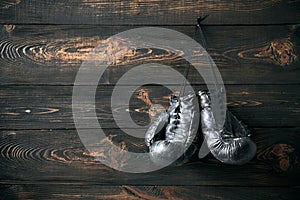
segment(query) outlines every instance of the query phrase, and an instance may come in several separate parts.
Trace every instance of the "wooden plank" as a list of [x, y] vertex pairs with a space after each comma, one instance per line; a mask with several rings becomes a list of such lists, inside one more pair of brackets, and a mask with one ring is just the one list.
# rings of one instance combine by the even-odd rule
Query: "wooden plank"
[[267, 24], [290, 23], [299, 23], [300, 18], [299, 11], [299, 1], [288, 1], [268, 0], [256, 2], [257, 1], [247, 1], [237, 0], [233, 2], [229, 0], [223, 1], [198, 1], [194, 0], [186, 1], [163, 1], [157, 0], [145, 1], [115, 0], [117, 1], [99, 0], [69, 0], [71, 1], [55, 0], [42, 1], [36, 0], [6, 0], [1, 2], [0, 7], [0, 14], [1, 23], [53, 24], [148, 24], [178, 24], [182, 25], [189, 24], [194, 24], [196, 19], [200, 14], [207, 13], [211, 15], [205, 22], [211, 24]]
[[[72, 111], [72, 93], [73, 87], [69, 86], [4, 86], [0, 88], [1, 118], [0, 129], [75, 129], [74, 125]], [[299, 125], [299, 85], [228, 85], [226, 87], [228, 108], [240, 119], [251, 127], [291, 127]], [[122, 91], [127, 91], [132, 94], [129, 105], [126, 106], [127, 102], [120, 102], [115, 104], [115, 111], [117, 116], [123, 113], [129, 113], [134, 122], [142, 126], [147, 125], [150, 121], [149, 114], [150, 104], [146, 105], [144, 95], [140, 96], [143, 92], [150, 97], [150, 101], [154, 104], [161, 104], [167, 108], [169, 104], [169, 98], [172, 93], [169, 89], [159, 86], [143, 86], [134, 91], [125, 86], [120, 86]], [[96, 110], [98, 119], [102, 127], [107, 128], [114, 128], [118, 127], [115, 123], [112, 113], [111, 98], [114, 86], [98, 86], [96, 94]], [[91, 108], [85, 103], [84, 96], [93, 94], [90, 86], [81, 86], [81, 90], [85, 91], [82, 104], [78, 106], [82, 108], [82, 112], [91, 113]], [[194, 91], [207, 88], [202, 85], [194, 85]], [[120, 122], [123, 128], [132, 127]], [[90, 117], [83, 117], [83, 120], [90, 120]], [[96, 127], [86, 127], [90, 129]]]
[[[136, 27], [122, 26], [93, 26], [89, 25], [71, 26], [64, 25], [60, 26], [16, 25], [2, 26], [2, 32], [0, 36], [0, 73], [1, 85], [16, 84], [30, 84], [73, 85], [76, 74], [82, 62], [86, 59], [89, 52], [96, 46], [104, 42], [109, 37], [115, 34]], [[214, 60], [226, 84], [299, 84], [299, 58], [300, 47], [299, 28], [295, 26], [208, 26], [204, 29], [210, 54]], [[120, 55], [116, 63], [108, 68], [100, 80], [100, 84], [115, 84], [121, 76], [137, 65], [154, 62], [171, 66], [183, 74], [186, 64], [182, 57], [173, 53], [167, 47], [159, 51], [154, 49], [150, 50], [137, 50], [134, 54]], [[193, 36], [194, 26], [172, 26], [167, 27], [181, 32], [191, 37]], [[194, 84], [203, 84], [204, 82], [198, 72], [191, 68], [189, 75], [189, 81]], [[116, 45], [116, 49], [125, 49], [126, 47]]]
[[299, 190], [296, 188], [286, 188], [270, 187], [266, 188], [256, 187], [212, 187], [190, 186], [132, 186], [128, 185], [118, 186], [81, 185], [31, 185], [1, 185], [0, 194], [3, 200], [10, 199], [74, 199], [114, 199], [118, 200], [137, 199], [157, 200], [168, 199], [180, 200], [185, 199], [189, 200], [208, 199], [214, 199], [233, 200], [238, 199], [253, 200], [251, 199], [263, 200], [267, 198], [274, 200], [285, 199], [296, 200], [299, 195]]
[[[196, 157], [191, 162], [179, 167], [169, 167], [153, 172], [141, 174], [130, 174], [114, 170], [104, 165], [93, 157], [98, 152], [88, 152], [83, 146], [77, 134], [76, 130], [17, 130], [1, 131], [0, 152], [0, 169], [1, 184], [86, 184], [109, 185], [122, 185], [126, 184], [141, 185], [192, 185], [203, 186], [207, 185], [216, 186], [286, 186], [299, 185], [300, 169], [300, 165], [297, 161], [299, 157], [300, 139], [300, 128], [261, 128], [252, 130], [252, 138], [256, 143], [258, 148], [256, 157], [250, 162], [242, 166], [235, 166], [222, 164], [210, 155], [200, 160]], [[135, 138], [125, 134], [120, 129], [104, 129], [107, 137], [104, 142], [111, 142], [117, 146], [122, 145], [124, 151], [146, 153], [147, 149], [142, 138]], [[113, 159], [116, 168], [126, 166], [126, 161], [115, 156], [114, 148], [110, 151], [102, 151], [103, 157]]]

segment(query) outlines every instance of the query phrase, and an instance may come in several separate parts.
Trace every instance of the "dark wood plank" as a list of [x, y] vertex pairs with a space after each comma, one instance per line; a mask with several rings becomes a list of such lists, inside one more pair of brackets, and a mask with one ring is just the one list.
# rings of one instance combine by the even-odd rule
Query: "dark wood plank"
[[[126, 26], [65, 26], [11, 25], [2, 26], [0, 46], [0, 73], [1, 85], [16, 84], [22, 84], [73, 85], [76, 74], [82, 62], [86, 59], [89, 52], [96, 46], [104, 42], [109, 37], [115, 34], [136, 27]], [[226, 84], [299, 84], [299, 58], [300, 46], [299, 27], [295, 26], [209, 26], [204, 28], [210, 53], [218, 67], [223, 79]], [[99, 82], [103, 84], [115, 84], [122, 75], [135, 66], [149, 62], [155, 62], [171, 66], [183, 74], [185, 67], [185, 61], [179, 55], [173, 54], [168, 47], [159, 51], [139, 50], [133, 54], [121, 55], [115, 64], [109, 67]], [[167, 27], [181, 32], [191, 37], [193, 36], [194, 26], [172, 26]], [[189, 82], [196, 84], [203, 84], [203, 78], [192, 68], [189, 74]], [[126, 47], [119, 46], [120, 50]]]
[[[72, 111], [72, 93], [73, 87], [69, 86], [4, 86], [0, 88], [1, 118], [0, 129], [74, 129], [74, 125]], [[290, 127], [299, 125], [299, 86], [281, 85], [226, 85], [227, 99], [227, 103], [230, 110], [251, 127]], [[122, 111], [129, 112], [133, 120], [141, 126], [146, 125], [151, 121], [148, 113], [151, 106], [146, 104], [144, 99], [140, 95], [140, 91], [145, 91], [153, 104], [161, 104], [167, 108], [169, 103], [169, 98], [172, 93], [169, 89], [159, 86], [144, 86], [132, 91], [125, 86], [121, 86], [122, 90], [133, 93], [128, 107], [125, 102], [117, 103], [115, 111], [117, 115]], [[114, 86], [98, 86], [96, 94], [96, 110], [99, 121], [102, 127], [109, 128], [114, 128], [118, 127], [115, 123], [112, 115], [111, 96]], [[81, 86], [87, 95], [92, 94], [91, 86]], [[91, 110], [83, 100], [81, 107], [86, 112], [90, 114]], [[194, 91], [207, 88], [203, 85], [194, 85]], [[127, 124], [120, 122], [122, 126], [130, 128]], [[90, 121], [88, 117], [84, 119]], [[86, 127], [90, 129], [96, 127]]]
[[[174, 1], [108, 1], [72, 0], [68, 1], [56, 0], [47, 1], [29, 0], [5, 0], [0, 2], [0, 114], [0, 199], [159, 199], [296, 199], [299, 195], [300, 165], [298, 161], [300, 153], [299, 102], [299, 62], [300, 43], [299, 24], [300, 18], [298, 1], [233, 1]], [[256, 157], [249, 163], [243, 166], [235, 166], [223, 165], [210, 155], [200, 161], [196, 156], [191, 162], [179, 167], [168, 167], [155, 172], [143, 174], [128, 174], [113, 170], [93, 158], [98, 152], [88, 152], [80, 140], [74, 125], [72, 114], [72, 86], [79, 67], [92, 49], [112, 35], [142, 25], [162, 25], [192, 36], [196, 16], [207, 12], [211, 16], [204, 22], [209, 52], [218, 66], [226, 86], [229, 109], [250, 126], [253, 140], [257, 143], [258, 149]], [[183, 73], [186, 63], [181, 57], [170, 52], [169, 48], [138, 50], [133, 53], [120, 56], [101, 78], [96, 97], [97, 116], [107, 136], [102, 143], [110, 142], [126, 151], [147, 152], [143, 139], [135, 138], [118, 129], [114, 121], [110, 105], [110, 98], [114, 85], [120, 77], [135, 66], [149, 62], [155, 62], [168, 65]], [[144, 86], [133, 93], [128, 110], [123, 103], [117, 106], [116, 111], [126, 110], [137, 124], [146, 125], [150, 122], [149, 111], [151, 104], [158, 103], [167, 107], [170, 90], [156, 86]], [[205, 87], [202, 79], [192, 67], [189, 79], [197, 90]], [[109, 151], [104, 151], [102, 156], [111, 158], [118, 167], [126, 167], [126, 162], [115, 157], [114, 148]], [[89, 87], [83, 86], [89, 94]], [[90, 109], [83, 106], [84, 111]], [[118, 48], [124, 48], [121, 44]]]
[[299, 195], [299, 191], [298, 188], [286, 188], [270, 187], [266, 188], [256, 187], [212, 187], [190, 186], [131, 186], [127, 185], [119, 186], [80, 185], [31, 185], [0, 185], [0, 195], [2, 200], [11, 199], [57, 199], [55, 200], [64, 199], [114, 199], [119, 200], [136, 199], [159, 200], [167, 199], [180, 200], [216, 199], [229, 200], [234, 200], [241, 199], [250, 200], [255, 199], [260, 200], [269, 199], [276, 200], [283, 199], [296, 200]]
[[1, 2], [0, 6], [1, 12], [0, 18], [2, 23], [59, 24], [182, 24], [194, 24], [197, 16], [204, 13], [209, 13], [211, 16], [207, 19], [205, 23], [214, 24], [267, 24], [290, 23], [299, 23], [300, 18], [299, 11], [299, 1], [280, 1], [276, 0], [254, 1], [246, 1], [238, 0], [233, 2], [229, 0], [225, 1], [198, 1], [194, 0], [188, 1], [158, 1], [160, 0], [145, 1], [115, 0], [117, 1], [83, 0], [72, 0], [68, 1], [58, 0], [53, 1], [25, 0], [6, 0]]
[[[300, 165], [297, 161], [299, 157], [300, 141], [300, 128], [261, 128], [252, 130], [252, 138], [256, 143], [258, 148], [256, 157], [248, 164], [241, 166], [234, 166], [222, 164], [210, 155], [200, 160], [196, 157], [193, 161], [182, 166], [176, 167], [168, 167], [154, 172], [142, 174], [132, 174], [120, 172], [112, 169], [100, 163], [101, 162], [94, 159], [93, 155], [100, 155], [96, 152], [89, 152], [85, 149], [78, 136], [76, 130], [17, 130], [1, 131], [0, 153], [0, 175], [2, 184], [28, 184], [32, 183], [39, 184], [82, 184], [86, 183], [104, 185], [121, 185], [125, 184], [142, 185], [182, 185], [247, 186], [290, 186], [299, 184], [300, 170]], [[107, 136], [104, 142], [111, 142], [117, 146], [122, 146], [125, 151], [136, 152], [147, 152], [143, 139], [131, 137], [118, 129], [104, 129]], [[126, 161], [114, 156], [114, 148], [110, 151], [103, 151], [101, 156], [115, 160], [115, 167], [121, 169], [126, 166]]]

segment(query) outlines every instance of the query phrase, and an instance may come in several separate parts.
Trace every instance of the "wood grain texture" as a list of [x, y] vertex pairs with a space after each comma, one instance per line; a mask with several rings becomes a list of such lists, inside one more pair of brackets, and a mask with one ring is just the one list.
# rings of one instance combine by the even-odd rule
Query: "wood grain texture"
[[[86, 59], [88, 54], [96, 45], [107, 43], [107, 38], [115, 34], [136, 27], [120, 26], [68, 26], [64, 25], [60, 26], [7, 25], [2, 27], [2, 32], [0, 38], [0, 73], [1, 85], [15, 84], [46, 85], [73, 85], [76, 74], [82, 62]], [[299, 58], [300, 46], [299, 27], [295, 26], [207, 26], [204, 31], [207, 39], [208, 49], [222, 76], [223, 80], [226, 84], [299, 84]], [[137, 50], [133, 53], [118, 56], [115, 64], [110, 66], [100, 80], [100, 84], [115, 84], [124, 73], [136, 66], [151, 62], [169, 65], [183, 74], [186, 64], [185, 60], [179, 55], [173, 54], [169, 48], [158, 50], [157, 49]], [[167, 28], [179, 31], [191, 37], [193, 36], [194, 26], [172, 26]], [[194, 84], [201, 84], [205, 83], [197, 71], [192, 67], [189, 76], [189, 81]], [[114, 44], [117, 49], [124, 49], [123, 45]]]
[[[186, 1], [100, 0], [2, 0], [0, 4], [0, 180], [0, 199], [222, 199], [298, 199], [299, 194], [300, 166], [299, 90], [300, 14], [300, 4], [298, 0], [285, 1], [281, 0], [249, 1], [240, 0], [208, 1], [190, 0]], [[112, 115], [110, 98], [114, 87], [121, 76], [138, 65], [151, 62], [169, 65], [182, 74], [187, 63], [179, 54], [174, 54], [167, 46], [160, 49], [131, 49], [119, 43], [113, 44], [114, 50], [108, 53], [115, 54], [114, 61], [100, 79], [96, 97], [96, 105], [97, 117], [107, 137], [97, 142], [114, 144], [113, 148], [99, 152], [95, 150], [88, 152], [81, 142], [74, 125], [72, 110], [72, 90], [76, 74], [81, 64], [98, 44], [107, 44], [110, 36], [133, 28], [145, 26], [162, 26], [184, 33], [192, 38], [197, 16], [202, 14], [210, 15], [203, 23], [209, 53], [217, 65], [226, 86], [228, 107], [237, 117], [250, 126], [252, 137], [258, 147], [256, 157], [244, 166], [234, 166], [221, 164], [211, 154], [200, 160], [196, 156], [188, 163], [179, 167], [168, 167], [154, 172], [142, 174], [126, 174], [103, 165], [95, 156], [101, 159], [109, 158], [120, 169], [128, 164], [123, 157], [117, 157], [115, 152], [119, 147], [125, 151], [144, 153], [148, 151], [142, 139], [133, 137], [118, 127]], [[167, 108], [171, 91], [160, 86], [147, 85], [133, 90], [129, 108], [120, 102], [114, 110], [118, 116], [122, 110], [129, 114], [137, 125], [147, 126], [158, 110], [152, 105], [161, 104]], [[193, 67], [188, 78], [195, 90], [204, 89], [205, 85], [203, 80]], [[88, 83], [84, 83], [82, 87], [88, 96], [91, 92]], [[81, 111], [90, 113], [90, 107], [83, 102]], [[88, 125], [90, 118], [86, 116], [87, 131], [96, 128]], [[119, 49], [127, 49], [125, 54], [118, 53]], [[161, 72], [162, 77], [168, 77], [169, 74]], [[180, 82], [173, 83], [179, 86]]]
[[[12, 183], [17, 184], [28, 183], [43, 184], [75, 184], [120, 185], [126, 184], [139, 185], [170, 185], [233, 186], [297, 186], [300, 174], [300, 166], [298, 160], [299, 156], [300, 132], [300, 128], [258, 128], [252, 130], [252, 138], [257, 143], [258, 149], [256, 157], [248, 164], [241, 166], [234, 166], [222, 164], [210, 155], [200, 160], [196, 156], [191, 162], [179, 167], [168, 167], [154, 172], [142, 174], [131, 174], [113, 170], [94, 158], [95, 155], [99, 155], [100, 151], [88, 152], [83, 146], [75, 130], [19, 130], [1, 131], [0, 154], [0, 170], [1, 184], [8, 184]], [[143, 140], [129, 136], [119, 129], [104, 129], [107, 137], [103, 142], [112, 143], [117, 146], [108, 151], [101, 152], [100, 160], [105, 158], [110, 160], [117, 165], [126, 166], [126, 160], [115, 156], [114, 148], [122, 148], [126, 151], [143, 153], [148, 152]]]
[[39, 24], [126, 24], [145, 24], [149, 25], [154, 24], [174, 24], [194, 24], [197, 16], [204, 13], [212, 15], [204, 22], [211, 24], [267, 24], [290, 23], [299, 23], [300, 18], [299, 11], [299, 1], [294, 1], [271, 0], [257, 1], [249, 1], [237, 0], [233, 2], [229, 0], [217, 1], [198, 1], [194, 0], [184, 1], [163, 1], [159, 0], [143, 1], [134, 0], [134, 1], [127, 0], [123, 1], [119, 0], [110, 1], [90, 0], [72, 0], [68, 1], [58, 0], [53, 1], [25, 0], [6, 0], [1, 2], [0, 7], [1, 11], [0, 20], [1, 23], [16, 23]]
[[2, 200], [21, 199], [54, 199], [58, 200], [63, 199], [100, 199], [125, 200], [129, 199], [133, 200], [137, 199], [154, 200], [164, 200], [169, 199], [178, 200], [187, 199], [192, 200], [205, 199], [214, 200], [212, 199], [233, 200], [243, 199], [248, 200], [256, 199], [261, 200], [267, 199], [278, 200], [283, 199], [296, 200], [299, 194], [298, 188], [280, 188], [272, 187], [268, 188], [248, 187], [212, 187], [190, 186], [132, 186], [128, 185], [118, 186], [81, 185], [35, 185], [32, 184], [28, 185], [0, 185], [0, 195]]
[[[66, 129], [75, 128], [74, 125], [72, 111], [72, 93], [73, 87], [69, 86], [6, 86], [0, 87], [1, 117], [0, 129]], [[246, 85], [226, 85], [227, 99], [227, 103], [230, 110], [251, 127], [294, 127], [299, 125], [299, 94], [297, 85], [292, 86], [278, 85], [254, 85], [250, 86]], [[128, 106], [126, 102], [118, 102], [115, 109], [116, 115], [121, 112], [129, 113], [134, 121], [141, 126], [149, 125], [150, 120], [148, 113], [150, 108], [139, 96], [139, 90], [147, 90], [154, 103], [167, 107], [169, 102], [169, 98], [172, 93], [169, 89], [159, 86], [146, 86], [138, 88], [134, 91], [125, 86], [120, 86], [122, 90], [132, 93], [132, 97]], [[117, 128], [112, 115], [111, 97], [114, 87], [112, 86], [98, 86], [96, 93], [96, 112], [101, 126], [107, 128]], [[91, 113], [91, 107], [86, 104], [83, 96], [83, 100], [81, 105], [80, 105], [82, 112]], [[84, 91], [84, 95], [92, 95], [92, 91], [89, 86], [80, 86], [81, 90]], [[193, 90], [207, 89], [202, 85], [195, 85]], [[120, 122], [122, 126], [130, 128], [127, 124]], [[89, 122], [89, 117], [81, 119]], [[96, 127], [86, 127], [90, 129]], [[180, 86], [177, 87], [179, 92]]]

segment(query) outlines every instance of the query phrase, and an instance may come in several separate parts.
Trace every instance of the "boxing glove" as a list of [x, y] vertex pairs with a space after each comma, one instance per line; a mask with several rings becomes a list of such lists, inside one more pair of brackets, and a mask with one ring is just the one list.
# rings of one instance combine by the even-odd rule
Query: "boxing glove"
[[199, 97], [201, 109], [201, 129], [208, 147], [213, 156], [220, 161], [227, 164], [240, 165], [244, 164], [251, 160], [255, 156], [256, 152], [256, 146], [254, 142], [249, 138], [249, 131], [231, 112], [227, 110], [225, 123], [223, 129], [218, 129], [216, 125], [215, 118], [211, 106], [211, 101], [209, 95], [207, 91], [199, 91]]
[[194, 94], [189, 94], [189, 95], [179, 98], [176, 96], [172, 96], [170, 99], [170, 106], [168, 110], [161, 113], [151, 124], [146, 132], [145, 137], [145, 143], [149, 148], [149, 152], [151, 160], [156, 164], [166, 166], [171, 164], [176, 165], [180, 165], [188, 161], [191, 156], [196, 152], [197, 146], [194, 142], [195, 141], [198, 129], [200, 113], [199, 112], [199, 108], [198, 97]]

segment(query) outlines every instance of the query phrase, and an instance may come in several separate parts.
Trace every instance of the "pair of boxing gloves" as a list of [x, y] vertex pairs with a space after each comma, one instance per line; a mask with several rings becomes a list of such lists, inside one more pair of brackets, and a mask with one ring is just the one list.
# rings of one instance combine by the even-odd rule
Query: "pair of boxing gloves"
[[[179, 98], [173, 95], [170, 99], [170, 105], [169, 109], [160, 113], [152, 122], [148, 128], [145, 135], [145, 143], [149, 148], [149, 154], [152, 161], [157, 165], [166, 166], [170, 164], [176, 165], [180, 165], [190, 160], [190, 159], [196, 152], [199, 146], [196, 141], [198, 132], [199, 122], [200, 121], [201, 130], [208, 148], [215, 158], [222, 162], [227, 164], [240, 165], [244, 164], [251, 160], [256, 155], [256, 145], [249, 137], [249, 131], [231, 112], [227, 110], [226, 115], [226, 119], [223, 128], [218, 128], [216, 122], [211, 105], [211, 100], [208, 91], [199, 91], [198, 94], [192, 94]], [[199, 104], [201, 112], [199, 112]]]

